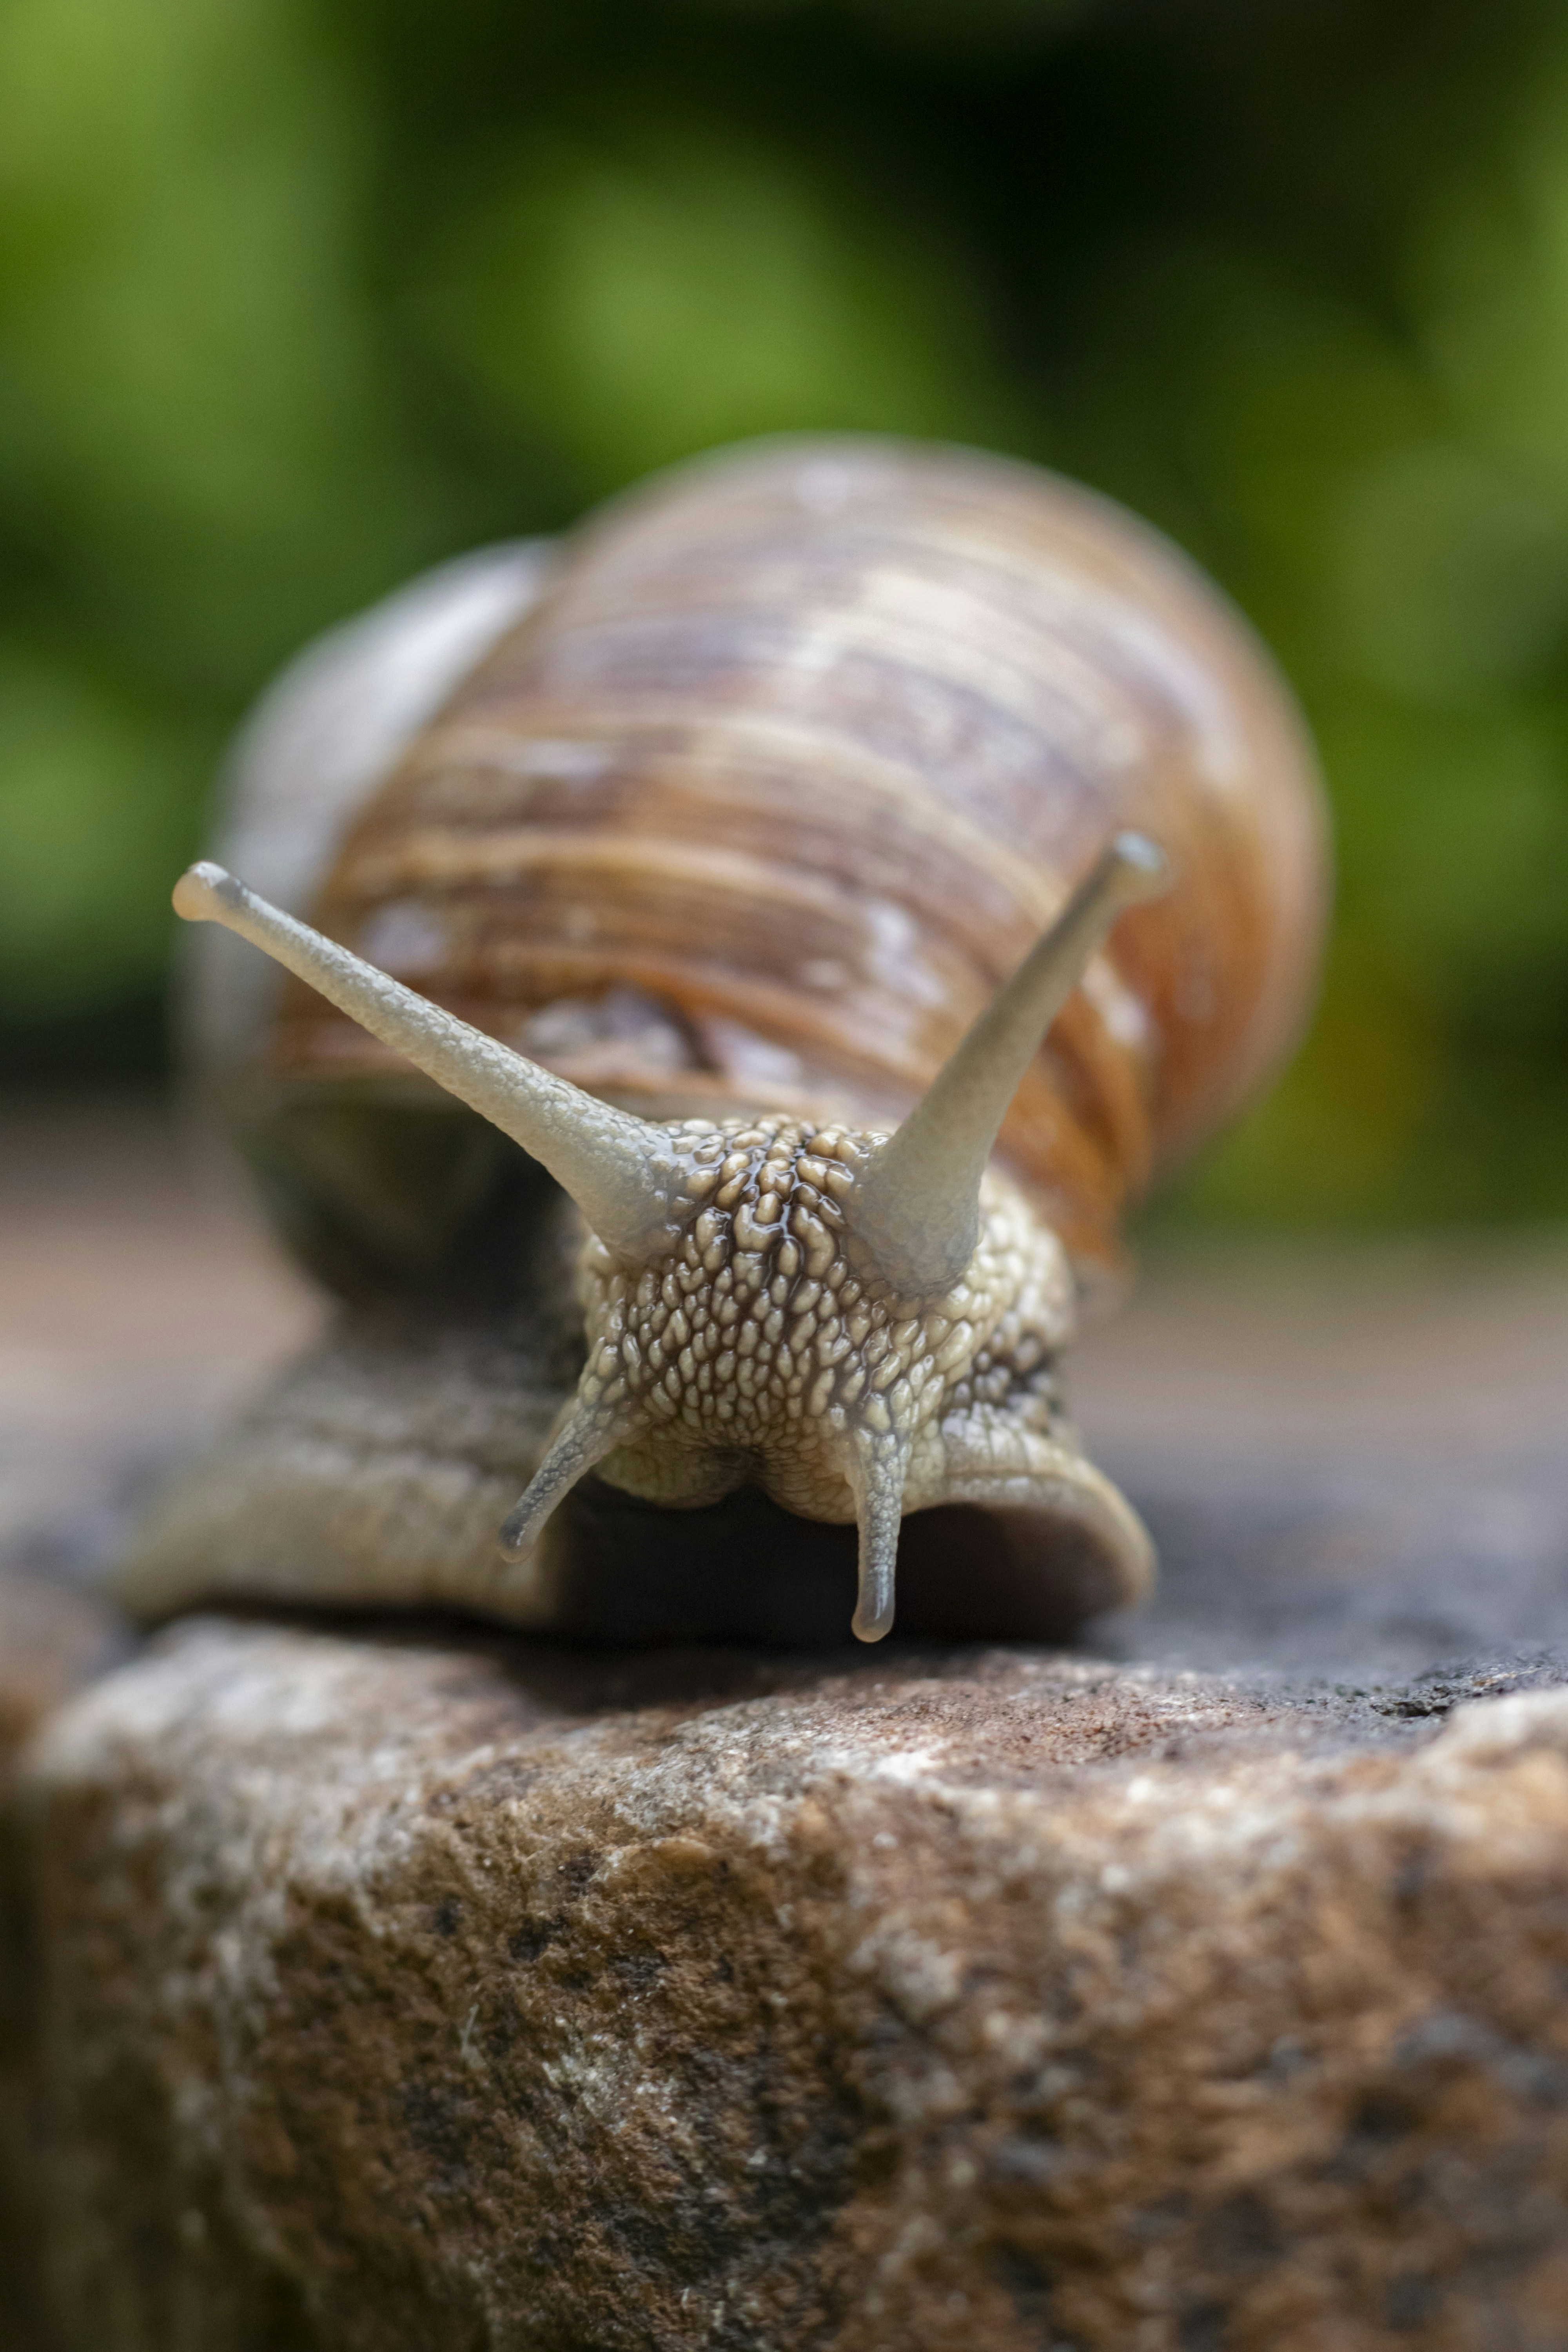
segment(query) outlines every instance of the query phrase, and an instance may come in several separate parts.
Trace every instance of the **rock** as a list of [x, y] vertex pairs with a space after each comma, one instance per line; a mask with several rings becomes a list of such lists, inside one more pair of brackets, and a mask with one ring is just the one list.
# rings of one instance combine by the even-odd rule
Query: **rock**
[[[29, 1944], [28, 1867], [14, 1836], [15, 1818], [0, 1811], [0, 2310], [5, 2311], [6, 2352], [29, 2352], [45, 2342], [32, 2255], [37, 2223], [34, 2202], [37, 2186], [40, 2092], [35, 2063], [35, 1970]], [[125, 1645], [112, 1622], [87, 1597], [33, 1576], [0, 1571], [0, 1787], [30, 1734], [69, 1694], [110, 1663]]]
[[48, 2292], [63, 2352], [1562, 2352], [1568, 2326], [1568, 1695], [1540, 1668], [1430, 1680], [1415, 1696], [1282, 1690], [1043, 1653], [870, 1653], [853, 1664], [691, 1653], [591, 1657], [501, 1639], [338, 1633], [208, 1620], [184, 1625], [50, 1718], [26, 1757], [21, 1801], [44, 2009]]

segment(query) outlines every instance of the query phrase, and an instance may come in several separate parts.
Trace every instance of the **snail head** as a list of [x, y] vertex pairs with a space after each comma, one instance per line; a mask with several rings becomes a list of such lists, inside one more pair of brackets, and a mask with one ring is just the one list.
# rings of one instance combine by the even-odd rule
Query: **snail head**
[[659, 1124], [615, 1108], [471, 1027], [255, 895], [216, 865], [195, 865], [175, 887], [174, 909], [186, 919], [217, 921], [263, 950], [538, 1159], [575, 1202], [589, 1229], [578, 1276], [588, 1339], [585, 1367], [537, 1472], [500, 1534], [504, 1551], [526, 1555], [561, 1498], [591, 1466], [625, 1491], [676, 1508], [705, 1505], [750, 1482], [800, 1516], [859, 1526], [859, 1588], [853, 1631], [869, 1642], [890, 1630], [900, 1522], [903, 1512], [949, 1501], [1064, 1513], [1093, 1526], [1135, 1590], [1149, 1577], [1149, 1540], [1128, 1504], [1079, 1452], [1060, 1418], [1052, 1367], [1073, 1326], [1073, 1283], [1059, 1241], [989, 1157], [1010, 1100], [1041, 1040], [1119, 910], [1164, 887], [1164, 858], [1140, 835], [1118, 835], [892, 1136], [776, 1117]]

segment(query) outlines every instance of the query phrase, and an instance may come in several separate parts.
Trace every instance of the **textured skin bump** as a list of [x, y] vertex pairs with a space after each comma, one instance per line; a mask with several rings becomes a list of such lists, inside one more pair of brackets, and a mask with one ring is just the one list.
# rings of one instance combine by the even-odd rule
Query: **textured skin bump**
[[776, 1118], [689, 1123], [675, 1131], [690, 1158], [669, 1248], [645, 1267], [632, 1266], [591, 1238], [580, 1271], [590, 1355], [579, 1396], [588, 1411], [623, 1415], [638, 1432], [600, 1465], [603, 1476], [642, 1498], [679, 1507], [710, 1503], [752, 1479], [786, 1509], [831, 1523], [855, 1518], [855, 1458], [891, 1449], [906, 1458], [905, 1509], [947, 1499], [954, 1479], [987, 1468], [997, 1474], [1056, 1475], [1066, 1441], [1054, 1366], [1074, 1327], [1072, 1284], [1062, 1247], [1007, 1178], [993, 1171], [984, 1183], [980, 1242], [964, 1276], [935, 1300], [905, 1302], [856, 1261], [852, 1204], [858, 1172], [882, 1137]]

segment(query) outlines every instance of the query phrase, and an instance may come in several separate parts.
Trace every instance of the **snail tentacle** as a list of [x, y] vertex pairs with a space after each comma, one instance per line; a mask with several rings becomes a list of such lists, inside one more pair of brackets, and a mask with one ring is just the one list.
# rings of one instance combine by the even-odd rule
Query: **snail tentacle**
[[978, 1235], [980, 1186], [1003, 1119], [1043, 1037], [1079, 980], [1107, 930], [1122, 908], [1163, 892], [1167, 881], [1166, 859], [1152, 841], [1125, 831], [1113, 838], [1017, 971], [972, 1025], [921, 1099], [864, 1171], [857, 1190], [856, 1235], [859, 1250], [907, 1299], [937, 1295], [959, 1278], [973, 1255]]
[[867, 1436], [849, 1454], [846, 1469], [856, 1501], [858, 1535], [858, 1599], [850, 1627], [857, 1639], [868, 1643], [885, 1638], [894, 1623], [896, 1599], [896, 1569], [909, 1453], [908, 1445], [896, 1441], [878, 1443]]
[[469, 1025], [262, 898], [218, 865], [203, 861], [187, 869], [173, 893], [175, 911], [186, 920], [217, 922], [260, 949], [471, 1108], [542, 1163], [576, 1202], [594, 1229], [610, 1246], [633, 1258], [645, 1256], [662, 1234], [680, 1172], [665, 1129], [610, 1106]]
[[500, 1530], [500, 1548], [510, 1559], [521, 1559], [531, 1550], [551, 1515], [573, 1486], [629, 1433], [626, 1422], [612, 1412], [591, 1407], [577, 1397], [573, 1402], [532, 1478]]

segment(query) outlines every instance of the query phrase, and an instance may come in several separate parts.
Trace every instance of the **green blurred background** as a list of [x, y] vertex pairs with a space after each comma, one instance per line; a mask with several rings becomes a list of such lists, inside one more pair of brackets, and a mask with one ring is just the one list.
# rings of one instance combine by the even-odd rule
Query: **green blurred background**
[[214, 757], [244, 701], [302, 637], [434, 559], [486, 540], [554, 527], [647, 467], [710, 444], [778, 427], [869, 427], [956, 437], [1038, 458], [1112, 491], [1169, 530], [1226, 583], [1279, 653], [1318, 730], [1340, 829], [1340, 919], [1320, 1017], [1292, 1075], [1184, 1187], [1183, 1215], [1297, 1223], [1545, 1218], [1568, 1209], [1568, 9], [1525, 0], [0, 0], [0, 1076], [26, 1086], [160, 1074], [170, 878], [196, 846]]

